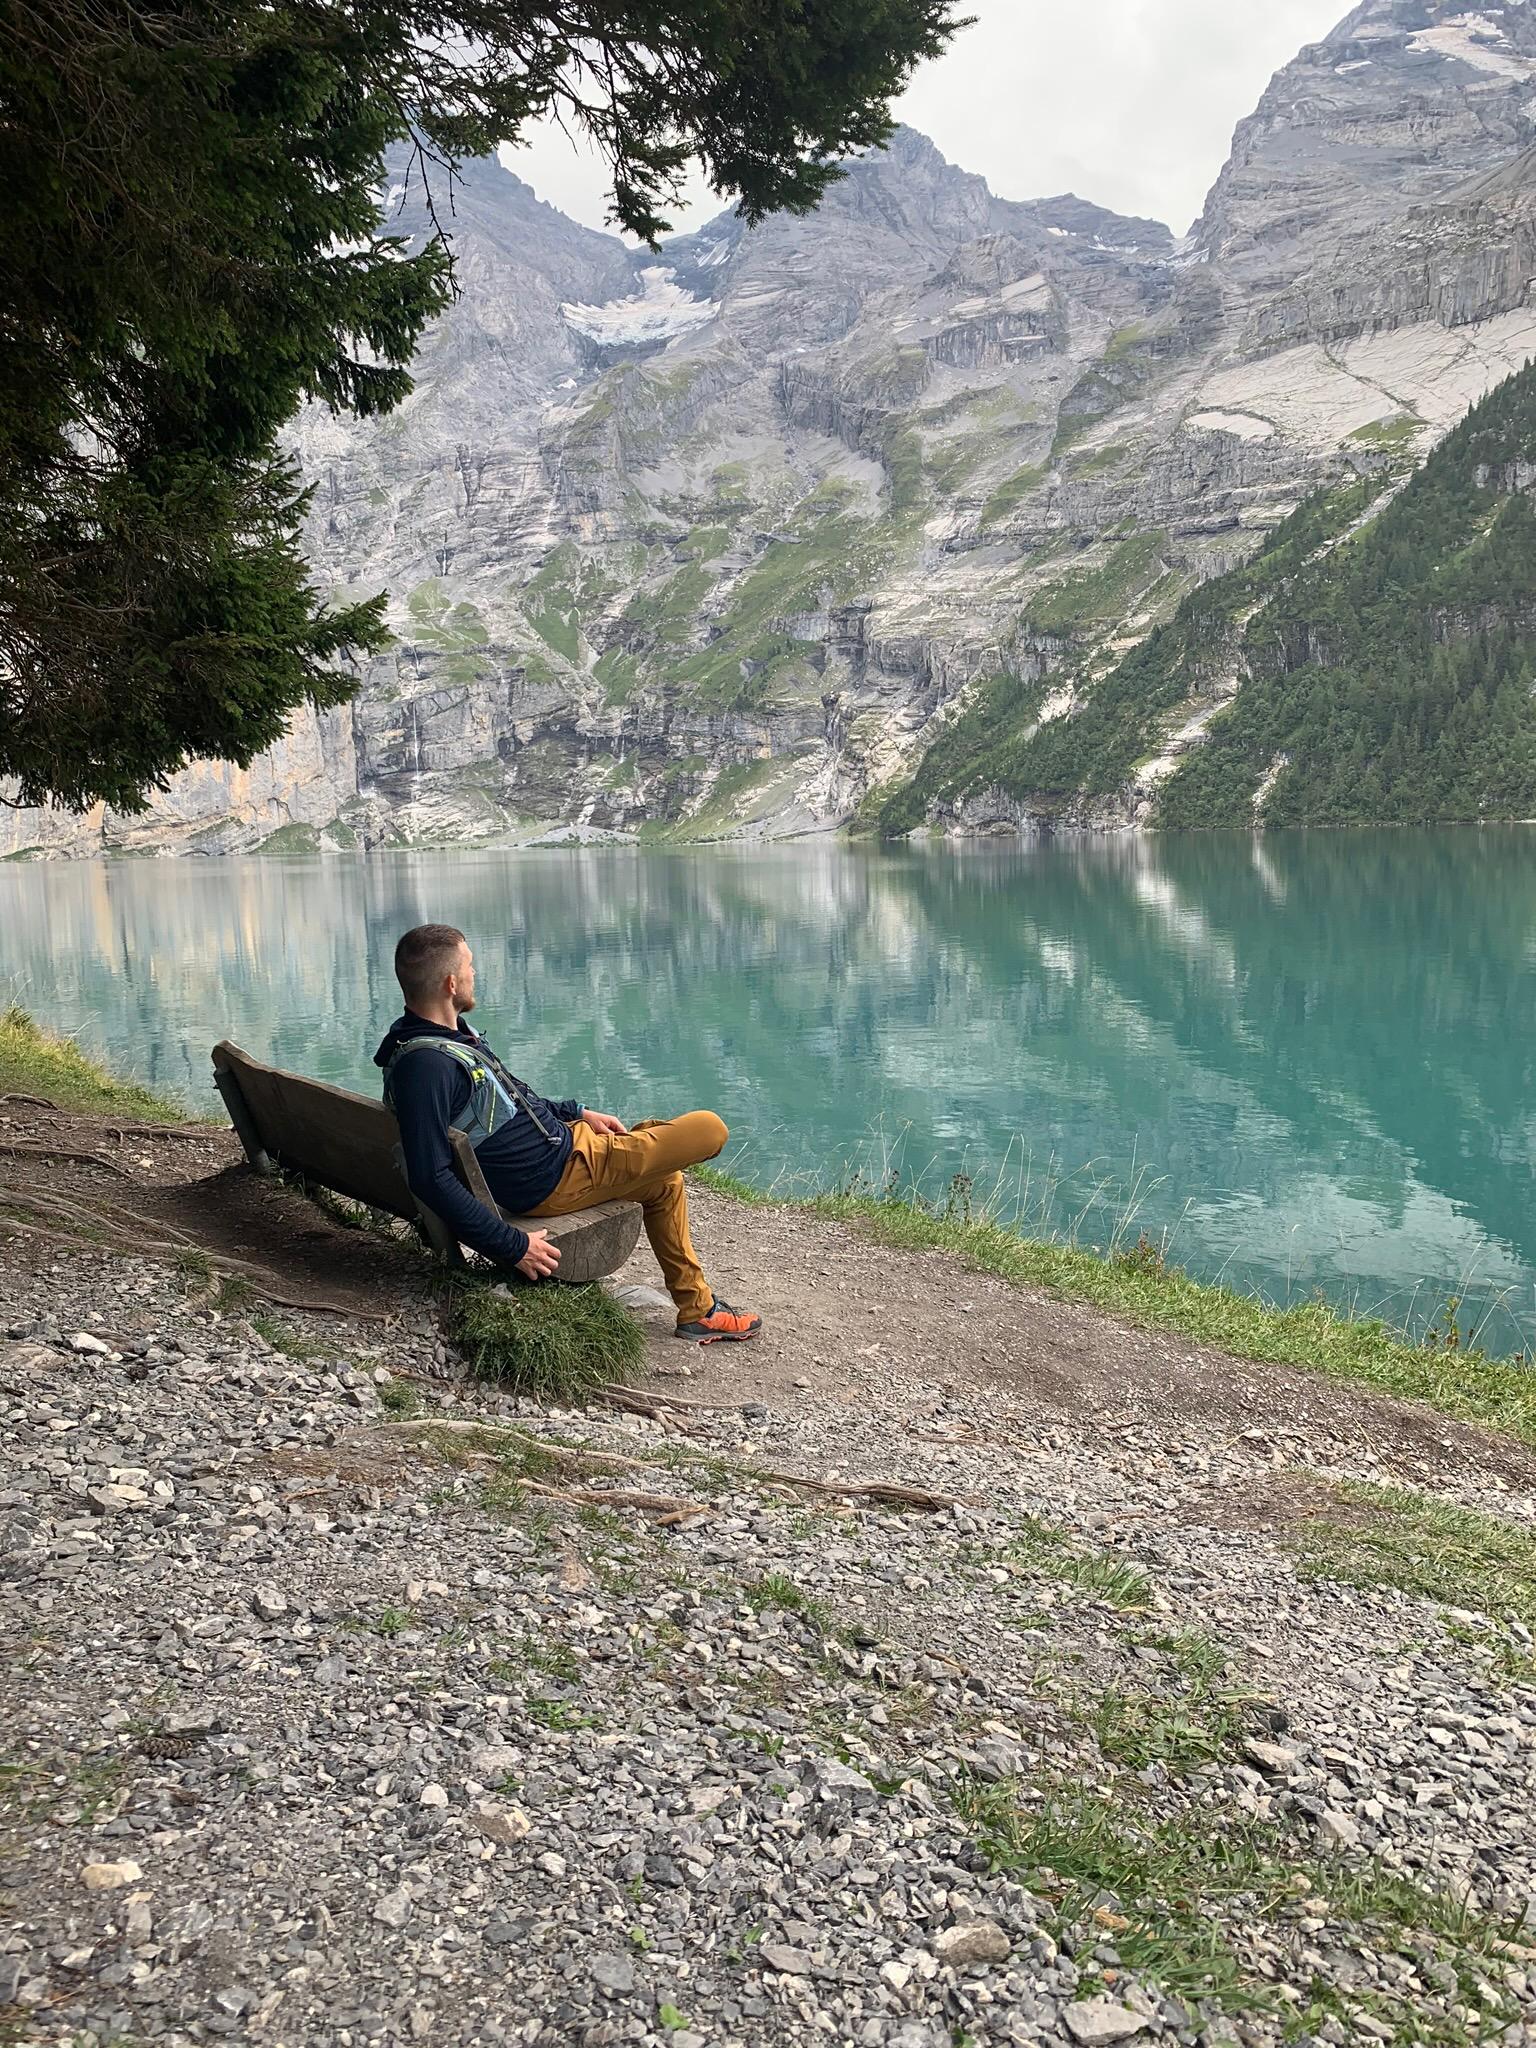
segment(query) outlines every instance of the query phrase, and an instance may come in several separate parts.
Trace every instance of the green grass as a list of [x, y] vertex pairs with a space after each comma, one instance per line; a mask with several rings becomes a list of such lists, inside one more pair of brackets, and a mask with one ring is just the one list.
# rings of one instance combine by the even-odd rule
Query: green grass
[[270, 834], [261, 842], [257, 851], [265, 855], [288, 855], [313, 854], [319, 850], [321, 843], [320, 834], [314, 826], [290, 822]]
[[1061, 1560], [1056, 1567], [1056, 1574], [1065, 1584], [1124, 1611], [1142, 1609], [1150, 1605], [1152, 1594], [1151, 1582], [1140, 1568], [1109, 1553], [1098, 1552], [1085, 1555], [1072, 1553]]
[[636, 1366], [644, 1355], [644, 1337], [639, 1323], [600, 1286], [569, 1287], [547, 1282], [509, 1293], [493, 1287], [472, 1286], [459, 1289], [450, 1311], [451, 1335], [480, 1375], [533, 1398], [563, 1402], [579, 1401]]
[[1041, 1575], [1121, 1610], [1139, 1610], [1151, 1605], [1152, 1585], [1141, 1567], [1109, 1551], [1078, 1549], [1067, 1531], [1026, 1513], [1016, 1519], [1010, 1541], [997, 1556], [1007, 1563]]
[[137, 1084], [118, 1080], [102, 1065], [88, 1056], [71, 1040], [44, 1030], [20, 1007], [13, 1004], [0, 1013], [0, 1095], [15, 1093], [37, 1096], [73, 1113], [169, 1124], [185, 1124], [191, 1120], [182, 1106]]
[[[1294, 2038], [1330, 2016], [1348, 2018], [1351, 1998], [1320, 1978], [1308, 1982], [1302, 1956], [1279, 1966], [1279, 1979], [1303, 1990], [1301, 2006], [1282, 2006], [1273, 1987], [1228, 1937], [1220, 1917], [1226, 1910], [1236, 1925], [1259, 1926], [1277, 1947], [1301, 1950], [1307, 1937], [1294, 1925], [1299, 1911], [1347, 1921], [1364, 1947], [1433, 1953], [1452, 1967], [1465, 1999], [1479, 1979], [1496, 1975], [1501, 1944], [1513, 1931], [1473, 1911], [1464, 1897], [1436, 1892], [1369, 1859], [1321, 1859], [1300, 1853], [1278, 1825], [1224, 1810], [1218, 1820], [1204, 1803], [1171, 1813], [1155, 1811], [1123, 1779], [1112, 1792], [1057, 1780], [1043, 1784], [962, 1783], [954, 1804], [992, 1868], [1013, 1873], [1054, 1904], [1057, 1929], [1075, 1931], [1081, 1955], [1085, 1939], [1111, 1938], [1123, 1965], [1184, 2001], [1210, 2002], [1223, 2013], [1285, 2012], [1284, 2037]], [[1448, 2044], [1472, 2038], [1413, 1998], [1386, 1989], [1356, 1994], [1352, 2004], [1392, 2023], [1397, 2041]]]
[[397, 1420], [403, 1421], [415, 1419], [422, 1411], [423, 1403], [418, 1389], [410, 1380], [394, 1378], [381, 1385], [378, 1392], [381, 1407], [386, 1414]]
[[980, 527], [985, 530], [1009, 514], [1038, 487], [1045, 477], [1046, 469], [1040, 465], [1025, 465], [995, 487], [984, 503], [980, 515]]
[[1138, 1773], [1155, 1767], [1180, 1774], [1233, 1755], [1243, 1730], [1240, 1695], [1225, 1694], [1209, 1682], [1197, 1681], [1173, 1695], [1110, 1689], [1094, 1703], [1088, 1719], [1102, 1755], [1109, 1761]]
[[1135, 598], [1158, 576], [1166, 535], [1159, 530], [1150, 530], [1115, 540], [1104, 559], [1089, 568], [1073, 572], [1026, 599], [1025, 617], [1030, 628], [1049, 633], [1084, 632], [1122, 620]]
[[825, 1604], [809, 1595], [792, 1580], [782, 1574], [769, 1574], [744, 1588], [742, 1598], [755, 1613], [773, 1610], [800, 1614], [825, 1633], [831, 1633], [831, 1623]]
[[[828, 1218], [850, 1222], [886, 1245], [915, 1250], [942, 1250], [1018, 1286], [1041, 1288], [1148, 1328], [1173, 1330], [1201, 1344], [1244, 1358], [1290, 1366], [1428, 1405], [1456, 1419], [1492, 1427], [1536, 1443], [1536, 1371], [1478, 1353], [1412, 1344], [1378, 1319], [1354, 1318], [1317, 1300], [1281, 1309], [1221, 1286], [1198, 1282], [1173, 1266], [1127, 1253], [1104, 1253], [1059, 1241], [1031, 1239], [996, 1221], [949, 1218], [915, 1199], [825, 1193], [799, 1205]], [[692, 1171], [701, 1183], [748, 1202], [770, 1202], [774, 1198], [727, 1174], [703, 1167]]]
[[1080, 477], [1100, 473], [1125, 461], [1131, 451], [1125, 444], [1111, 443], [1083, 458], [1074, 468], [1074, 475]]
[[247, 1314], [245, 1319], [249, 1327], [272, 1348], [284, 1356], [297, 1361], [303, 1361], [325, 1356], [328, 1350], [324, 1344], [303, 1336], [281, 1320], [268, 1314], [258, 1312]]
[[1415, 443], [1423, 422], [1416, 414], [1400, 413], [1389, 419], [1372, 421], [1352, 431], [1346, 438], [1374, 450], [1393, 452], [1410, 447]]
[[1388, 1587], [1487, 1615], [1492, 1619], [1536, 1626], [1536, 1537], [1512, 1522], [1398, 1487], [1354, 1482], [1336, 1483], [1341, 1513], [1315, 1518], [1304, 1525], [1299, 1546], [1303, 1565], [1311, 1574], [1362, 1587]]

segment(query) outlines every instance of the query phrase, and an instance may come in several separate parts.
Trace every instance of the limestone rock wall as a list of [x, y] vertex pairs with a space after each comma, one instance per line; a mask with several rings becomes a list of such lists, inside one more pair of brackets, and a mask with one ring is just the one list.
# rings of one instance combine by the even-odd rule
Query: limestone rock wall
[[[389, 419], [356, 423], [313, 410], [294, 424], [292, 446], [316, 490], [307, 542], [319, 586], [347, 597], [387, 586], [398, 643], [343, 712], [296, 719], [287, 739], [250, 767], [194, 766], [135, 818], [0, 812], [0, 852], [203, 851], [665, 831], [696, 836], [829, 830], [885, 784], [908, 776], [969, 688], [998, 673], [1035, 681], [1070, 666], [1061, 715], [1200, 580], [1231, 566], [1316, 483], [1409, 462], [1536, 346], [1536, 6], [1477, 13], [1443, 0], [1369, 0], [1270, 82], [1187, 240], [1068, 195], [1024, 204], [1001, 199], [910, 130], [853, 166], [814, 215], [746, 226], [731, 213], [651, 254], [568, 222], [495, 162], [469, 166], [455, 201], [461, 296], [424, 342], [413, 396]], [[983, 785], [937, 823], [955, 831], [1030, 828]], [[417, 196], [391, 187], [391, 230], [424, 232]]]

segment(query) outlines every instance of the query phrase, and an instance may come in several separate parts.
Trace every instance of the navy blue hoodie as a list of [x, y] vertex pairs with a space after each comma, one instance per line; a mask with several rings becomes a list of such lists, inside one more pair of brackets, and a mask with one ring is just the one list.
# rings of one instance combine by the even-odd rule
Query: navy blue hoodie
[[[451, 1119], [467, 1107], [472, 1091], [471, 1079], [458, 1060], [420, 1055], [397, 1066], [392, 1089], [409, 1184], [414, 1194], [442, 1218], [460, 1242], [501, 1264], [516, 1264], [527, 1252], [527, 1234], [504, 1223], [467, 1189], [455, 1171], [448, 1133]], [[483, 1141], [475, 1155], [496, 1202], [515, 1213], [526, 1213], [547, 1198], [559, 1181], [573, 1146], [569, 1126], [581, 1113], [581, 1105], [573, 1100], [547, 1102], [525, 1083], [517, 1082], [533, 1113], [522, 1110]], [[386, 1068], [398, 1043], [423, 1036], [436, 1036], [491, 1050], [461, 1016], [457, 1033], [406, 1010], [390, 1027], [374, 1056], [375, 1066]]]

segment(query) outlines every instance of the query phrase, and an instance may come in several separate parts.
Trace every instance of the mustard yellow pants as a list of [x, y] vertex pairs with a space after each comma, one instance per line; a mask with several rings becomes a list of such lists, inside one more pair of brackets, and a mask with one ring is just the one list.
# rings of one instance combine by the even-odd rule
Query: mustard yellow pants
[[579, 1120], [572, 1128], [573, 1149], [554, 1193], [530, 1213], [535, 1216], [562, 1216], [607, 1200], [631, 1200], [641, 1203], [645, 1230], [682, 1324], [706, 1316], [714, 1298], [691, 1241], [683, 1169], [718, 1156], [728, 1139], [727, 1126], [711, 1111], [693, 1111], [669, 1120], [644, 1120], [624, 1135], [598, 1133]]

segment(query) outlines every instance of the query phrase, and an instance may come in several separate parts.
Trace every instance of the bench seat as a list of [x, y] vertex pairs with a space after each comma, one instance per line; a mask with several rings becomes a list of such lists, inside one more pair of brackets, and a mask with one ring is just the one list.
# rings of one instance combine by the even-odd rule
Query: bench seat
[[[413, 1222], [436, 1249], [456, 1263], [463, 1255], [445, 1221], [412, 1194], [399, 1161], [397, 1120], [383, 1102], [258, 1062], [227, 1039], [213, 1047], [214, 1080], [253, 1169], [268, 1175], [281, 1166], [344, 1196]], [[557, 1278], [566, 1284], [584, 1284], [615, 1272], [628, 1258], [638, 1242], [642, 1213], [637, 1203], [610, 1201], [558, 1218], [522, 1218], [501, 1208], [490, 1194], [472, 1147], [462, 1133], [450, 1132], [456, 1168], [469, 1191], [511, 1224], [526, 1231], [545, 1230], [562, 1253]]]

